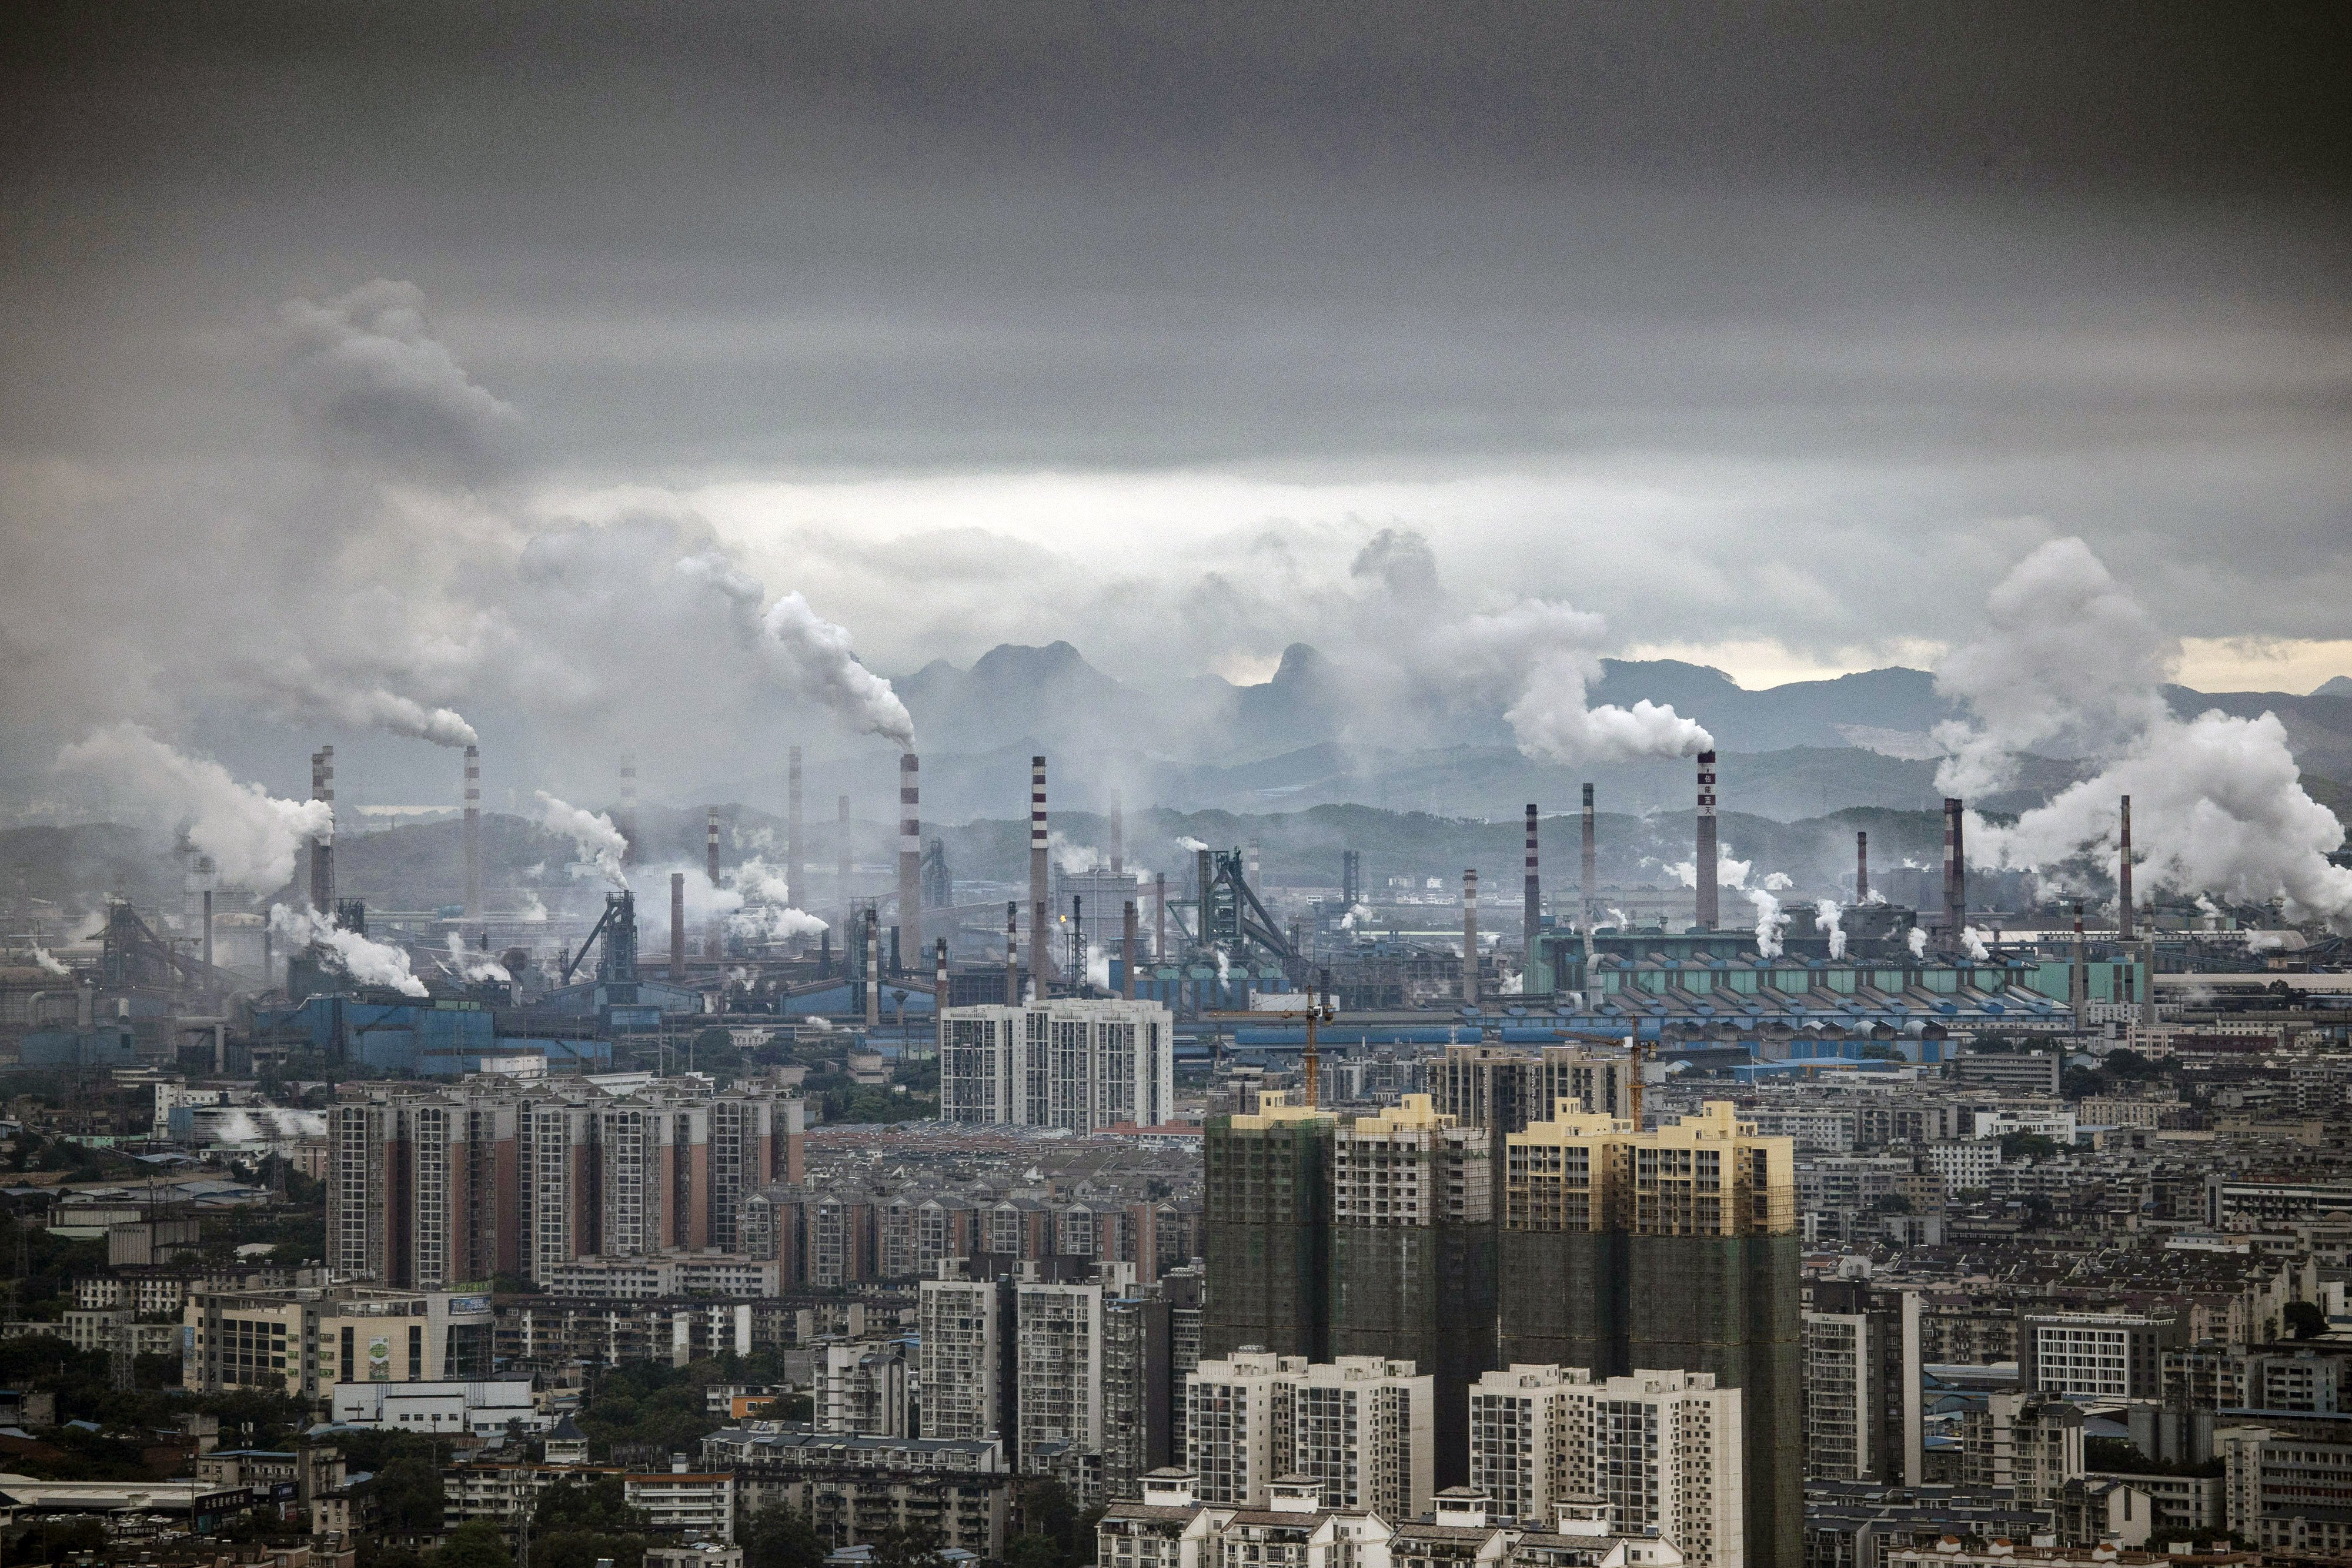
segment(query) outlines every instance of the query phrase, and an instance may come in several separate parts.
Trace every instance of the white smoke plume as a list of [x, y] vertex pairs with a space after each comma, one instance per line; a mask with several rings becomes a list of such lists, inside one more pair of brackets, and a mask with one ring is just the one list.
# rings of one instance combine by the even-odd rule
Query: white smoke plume
[[1783, 952], [1781, 931], [1790, 918], [1782, 912], [1780, 901], [1769, 892], [1759, 888], [1746, 891], [1757, 915], [1755, 929], [1760, 957], [1778, 958]]
[[413, 699], [367, 683], [345, 685], [305, 665], [268, 671], [261, 681], [279, 700], [277, 706], [286, 713], [329, 718], [455, 749], [479, 743], [477, 731], [461, 715], [447, 707], [428, 707]]
[[542, 789], [533, 792], [540, 810], [540, 823], [550, 831], [570, 838], [574, 844], [579, 861], [591, 866], [615, 888], [627, 887], [622, 862], [627, 848], [626, 841], [607, 815], [574, 807]]
[[1769, 873], [1762, 880], [1760, 884], [1765, 890], [1776, 893], [1787, 891], [1794, 885], [1793, 879], [1786, 873], [1776, 871]]
[[1884, 905], [1888, 902], [1884, 894], [1876, 889], [1872, 889], [1868, 894], [1866, 901], [1870, 905]]
[[306, 404], [338, 435], [356, 439], [381, 456], [405, 460], [421, 456], [479, 460], [521, 419], [516, 410], [471, 381], [449, 350], [429, 333], [421, 289], [407, 282], [378, 279], [320, 304], [297, 298], [279, 308], [289, 376]]
[[1197, 853], [1207, 851], [1211, 846], [1198, 839], [1187, 836], [1176, 838], [1173, 841], [1180, 849], [1191, 853]]
[[1847, 936], [1841, 925], [1843, 911], [1839, 904], [1832, 899], [1823, 898], [1817, 901], [1814, 916], [1816, 928], [1825, 935], [1828, 945], [1828, 956], [1832, 960], [1843, 959], [1846, 949]]
[[1624, 911], [1612, 906], [1607, 912], [1614, 926], [1621, 931], [1630, 929], [1632, 923], [1629, 915]]
[[545, 924], [550, 918], [549, 911], [535, 891], [525, 891], [526, 904], [512, 917], [519, 921], [529, 924]]
[[2244, 719], [2211, 710], [2184, 723], [2168, 713], [2160, 687], [2178, 654], [2082, 541], [2064, 538], [2028, 556], [1991, 596], [1991, 633], [1947, 662], [1958, 674], [1948, 686], [1978, 714], [1939, 777], [1948, 789], [1996, 785], [2013, 776], [2018, 752], [2046, 741], [2078, 749], [2105, 766], [2008, 827], [1971, 820], [1974, 852], [1993, 865], [2051, 869], [2087, 850], [2103, 861], [2113, 860], [2119, 796], [2132, 795], [2141, 864], [2158, 884], [2252, 903], [2280, 900], [2289, 920], [2322, 919], [2338, 930], [2352, 929], [2352, 873], [2326, 858], [2345, 841], [2342, 822], [2305, 791], [2284, 726], [2273, 713]]
[[45, 972], [64, 977], [71, 973], [69, 968], [47, 949], [35, 942], [31, 946], [31, 956], [37, 967]]
[[1222, 946], [1214, 950], [1214, 954], [1218, 980], [1221, 986], [1229, 980], [1230, 967], [1229, 960], [1225, 951]]
[[1375, 917], [1375, 913], [1370, 906], [1360, 902], [1349, 908], [1342, 916], [1340, 922], [1340, 929], [1351, 931], [1356, 930], [1360, 923], [1368, 923]]
[[503, 984], [511, 983], [513, 977], [504, 966], [484, 953], [470, 952], [462, 932], [452, 930], [448, 935], [447, 942], [451, 967], [460, 979], [468, 982], [495, 981]]
[[1110, 962], [1108, 952], [1097, 943], [1088, 942], [1086, 951], [1086, 977], [1088, 984], [1106, 992], [1111, 988]]
[[1073, 842], [1059, 831], [1049, 832], [1049, 848], [1055, 866], [1066, 875], [1081, 875], [1109, 869], [1110, 862], [1108, 854], [1093, 846]]
[[1589, 705], [1588, 687], [1602, 674], [1600, 650], [1606, 635], [1605, 619], [1554, 601], [1530, 600], [1497, 612], [1473, 615], [1435, 633], [1418, 654], [1425, 673], [1479, 691], [1515, 690], [1518, 695], [1505, 715], [1523, 756], [1563, 765], [1685, 756], [1711, 748], [1714, 741], [1701, 726], [1644, 698], [1630, 707]]
[[270, 927], [293, 945], [324, 946], [335, 956], [344, 972], [356, 983], [388, 988], [419, 999], [428, 995], [425, 983], [414, 975], [407, 953], [337, 926], [315, 911], [276, 904], [270, 911]]
[[1962, 944], [1968, 957], [1978, 962], [1988, 962], [1990, 957], [1990, 950], [1981, 933], [1975, 926], [1966, 926], [1962, 932]]
[[[1745, 890], [1754, 862], [1736, 860], [1719, 848], [1717, 866], [1717, 883], [1720, 888]], [[1675, 877], [1683, 886], [1696, 888], [1697, 882], [1696, 861], [1685, 861], [1666, 865], [1664, 869]]]
[[1965, 797], [2002, 788], [2014, 780], [2022, 754], [2105, 757], [2168, 716], [2160, 689], [2179, 663], [2179, 645], [2158, 629], [2082, 539], [2068, 537], [2045, 543], [2021, 560], [1987, 598], [1987, 634], [1949, 654], [1937, 674], [1937, 691], [1969, 706], [1974, 722], [1939, 725], [1935, 737], [1951, 754], [1938, 768], [1937, 785], [1946, 794]]
[[750, 938], [778, 941], [814, 936], [826, 929], [828, 922], [800, 909], [772, 904], [750, 905], [728, 917], [730, 929]]
[[326, 1134], [326, 1119], [321, 1113], [272, 1105], [222, 1107], [207, 1118], [218, 1143], [245, 1144], [283, 1139], [323, 1138]]
[[332, 837], [332, 809], [325, 802], [278, 800], [258, 786], [236, 781], [216, 761], [183, 755], [138, 725], [121, 722], [62, 748], [57, 761], [60, 769], [91, 777], [131, 818], [154, 827], [184, 833], [194, 849], [212, 857], [222, 883], [261, 893], [279, 888], [292, 876], [298, 850], [306, 839]]
[[828, 923], [793, 905], [791, 890], [783, 869], [756, 855], [721, 871], [721, 886], [712, 889], [702, 870], [688, 870], [686, 885], [688, 919], [697, 922], [714, 916], [725, 919], [730, 931], [752, 939], [781, 940], [814, 935], [826, 929]]
[[1916, 959], [1924, 956], [1927, 940], [1926, 928], [1915, 925], [1906, 931], [1906, 944], [1911, 956]]
[[786, 593], [763, 610], [764, 586], [713, 550], [679, 559], [677, 572], [711, 588], [730, 601], [739, 626], [778, 675], [799, 693], [822, 702], [861, 732], [877, 735], [910, 750], [915, 746], [912, 718], [888, 681], [857, 662], [847, 630], [817, 615], [799, 591]]

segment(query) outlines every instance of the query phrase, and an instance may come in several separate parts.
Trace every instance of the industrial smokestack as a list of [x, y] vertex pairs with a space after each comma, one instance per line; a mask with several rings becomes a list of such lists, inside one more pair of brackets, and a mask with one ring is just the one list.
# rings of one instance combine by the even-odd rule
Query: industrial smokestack
[[1580, 931], [1589, 936], [1593, 927], [1593, 913], [1596, 902], [1596, 824], [1594, 784], [1587, 782], [1581, 785], [1581, 842]]
[[1250, 841], [1246, 846], [1245, 871], [1245, 881], [1250, 889], [1263, 895], [1260, 844], [1255, 841]]
[[1021, 1003], [1018, 977], [1018, 901], [1008, 901], [1005, 939], [1004, 1005], [1012, 1007]]
[[468, 918], [478, 918], [482, 912], [480, 821], [480, 776], [478, 746], [468, 744], [464, 750], [464, 788], [463, 845], [465, 862], [465, 912]]
[[625, 866], [636, 863], [639, 833], [637, 773], [634, 753], [624, 753], [620, 762], [620, 800], [618, 827], [625, 840], [622, 862]]
[[2075, 904], [2073, 926], [2069, 984], [2069, 993], [2075, 1031], [2079, 1033], [2084, 1029], [2089, 983], [2083, 906], [2079, 902]]
[[1943, 873], [1944, 916], [1950, 940], [1957, 945], [1965, 926], [1967, 900], [1964, 837], [1964, 800], [1958, 798], [1944, 798], [1944, 859]]
[[845, 919], [853, 918], [856, 914], [851, 902], [851, 884], [853, 873], [852, 832], [849, 796], [844, 794], [837, 798], [837, 885]]
[[1539, 934], [1541, 888], [1538, 867], [1538, 809], [1536, 802], [1526, 805], [1525, 883], [1524, 890], [1523, 936], [1527, 965], [1533, 967]]
[[1030, 850], [1030, 899], [1033, 921], [1030, 960], [1032, 979], [1041, 1002], [1045, 998], [1055, 967], [1050, 950], [1049, 835], [1046, 800], [1046, 758], [1042, 755], [1033, 756]]
[[202, 892], [202, 936], [203, 940], [202, 952], [203, 962], [209, 968], [215, 965], [214, 891], [208, 887]]
[[1867, 837], [1866, 831], [1856, 831], [1856, 871], [1854, 891], [1854, 902], [1857, 906], [1866, 904], [1870, 898]]
[[[717, 808], [707, 808], [706, 832], [706, 875], [712, 888], [718, 889], [720, 872], [720, 830]], [[723, 957], [723, 917], [714, 911], [707, 924], [704, 935], [704, 957], [715, 961]], [[800, 889], [793, 887], [788, 890], [796, 900], [800, 895]]]
[[1477, 873], [1475, 868], [1465, 869], [1463, 884], [1464, 956], [1462, 973], [1462, 996], [1465, 1006], [1475, 1007], [1479, 1004], [1479, 967], [1477, 904], [1478, 893]]
[[[330, 834], [310, 840], [310, 897], [312, 907], [322, 917], [331, 917], [334, 907], [333, 847], [331, 829]], [[327, 804], [331, 821], [334, 794], [333, 747], [330, 744], [312, 755], [313, 785], [312, 800]]]
[[934, 956], [934, 986], [935, 1061], [945, 1061], [946, 1028], [944, 1014], [950, 1003], [951, 985], [949, 971], [948, 943], [942, 936], [936, 941]]
[[682, 872], [674, 872], [670, 877], [670, 915], [671, 919], [669, 977], [674, 984], [682, 984], [686, 977], [685, 876]]
[[1154, 958], [1156, 963], [1164, 964], [1167, 960], [1167, 880], [1165, 873], [1155, 873], [1155, 925]]
[[1136, 993], [1136, 969], [1139, 959], [1139, 917], [1137, 904], [1131, 899], [1125, 902], [1123, 907], [1122, 950], [1123, 974], [1121, 994], [1126, 999], [1134, 999]]
[[804, 883], [805, 863], [802, 753], [800, 746], [792, 746], [788, 755], [788, 786], [787, 862], [788, 896], [803, 909], [811, 908], [814, 902]]
[[2131, 821], [2131, 797], [2126, 794], [2120, 798], [2118, 880], [2119, 940], [2127, 943], [2135, 939], [2135, 915], [2133, 900]]
[[1115, 880], [1123, 880], [1125, 875], [1123, 845], [1124, 827], [1123, 795], [1116, 790], [1112, 795], [1109, 824], [1110, 837], [1109, 855], [1111, 874]]
[[878, 913], [870, 905], [864, 914], [864, 1004], [865, 1020], [869, 1031], [878, 1029], [880, 1019], [879, 999], [880, 977]]
[[1710, 749], [1697, 755], [1697, 773], [1696, 868], [1696, 925], [1712, 930], [1719, 924], [1717, 873], [1718, 861], [1716, 787], [1716, 753]]
[[900, 826], [898, 864], [898, 885], [899, 928], [906, 951], [919, 954], [922, 945], [920, 873], [921, 852], [919, 773], [919, 758], [909, 750], [901, 755], [899, 768]]

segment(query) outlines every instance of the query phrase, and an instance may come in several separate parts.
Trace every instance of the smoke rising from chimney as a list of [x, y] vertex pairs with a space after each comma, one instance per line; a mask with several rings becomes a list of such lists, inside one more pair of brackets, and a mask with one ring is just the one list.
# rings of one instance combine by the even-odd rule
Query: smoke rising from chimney
[[420, 999], [428, 994], [424, 982], [414, 975], [407, 953], [339, 926], [319, 911], [280, 904], [271, 906], [269, 927], [291, 946], [322, 947], [330, 951], [351, 979], [359, 984], [383, 987]]
[[824, 703], [853, 728], [889, 739], [904, 750], [914, 749], [913, 720], [888, 681], [857, 662], [847, 630], [817, 615], [802, 594], [789, 591], [763, 610], [764, 586], [714, 550], [683, 558], [675, 568], [680, 575], [707, 586], [728, 600], [740, 632], [761, 653], [771, 669], [798, 693]]
[[575, 807], [543, 790], [534, 791], [542, 827], [572, 840], [579, 862], [592, 866], [613, 886], [623, 889], [628, 885], [623, 868], [628, 842], [608, 815]]
[[236, 781], [216, 761], [184, 755], [156, 737], [142, 726], [122, 722], [61, 748], [57, 768], [93, 779], [126, 813], [145, 825], [184, 834], [195, 849], [213, 857], [222, 882], [259, 893], [279, 888], [292, 876], [298, 850], [307, 839], [332, 839], [332, 807], [325, 801], [279, 800], [257, 785]]

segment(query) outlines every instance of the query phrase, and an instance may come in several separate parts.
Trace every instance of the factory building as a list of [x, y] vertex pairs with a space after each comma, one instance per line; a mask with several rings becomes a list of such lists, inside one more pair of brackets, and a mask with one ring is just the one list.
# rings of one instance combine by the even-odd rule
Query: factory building
[[970, 1124], [1054, 1127], [1087, 1136], [1120, 1123], [1150, 1127], [1174, 1119], [1173, 1018], [1167, 1008], [1150, 1001], [1056, 998], [1020, 1007], [987, 1006], [947, 1009], [940, 1025], [941, 1120]]
[[1783, 1440], [1778, 1424], [1801, 1405], [1799, 1249], [1792, 1144], [1759, 1134], [1722, 1102], [1654, 1130], [1563, 1101], [1553, 1116], [1505, 1137], [1500, 1226], [1500, 1360], [1584, 1367], [1603, 1377], [1623, 1376], [1643, 1366], [1701, 1372], [1744, 1394], [1746, 1543], [1759, 1562], [1799, 1561], [1801, 1537], [1801, 1447]]

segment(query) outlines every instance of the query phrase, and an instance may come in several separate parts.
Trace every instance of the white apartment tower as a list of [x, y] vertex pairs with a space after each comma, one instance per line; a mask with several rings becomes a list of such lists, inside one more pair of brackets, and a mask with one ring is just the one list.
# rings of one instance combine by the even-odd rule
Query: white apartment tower
[[1054, 999], [1022, 1007], [985, 1006], [948, 1009], [942, 1021], [940, 1119], [964, 1124], [1055, 1127], [1086, 1136], [1118, 1123], [1158, 1125], [1173, 1117], [1173, 1018], [1168, 1009], [1154, 1001], [1115, 999]]
[[1025, 1467], [1049, 1445], [1066, 1445], [1066, 1452], [1097, 1458], [1072, 1468], [1081, 1477], [1079, 1507], [1090, 1506], [1096, 1498], [1087, 1494], [1091, 1479], [1097, 1479], [1103, 1445], [1103, 1286], [1024, 1282], [1016, 1288], [1014, 1345], [1019, 1453]]
[[1527, 1521], [1548, 1521], [1563, 1504], [1590, 1497], [1604, 1506], [1612, 1532], [1632, 1536], [1654, 1533], [1672, 1542], [1694, 1568], [1741, 1568], [1744, 1563], [1741, 1390], [1717, 1387], [1712, 1374], [1651, 1370], [1595, 1381], [1586, 1369], [1521, 1365], [1486, 1374], [1470, 1394], [1470, 1471], [1473, 1488], [1493, 1498], [1498, 1512]]
[[1311, 1478], [1332, 1507], [1371, 1509], [1389, 1520], [1407, 1520], [1427, 1511], [1434, 1493], [1433, 1379], [1410, 1362], [1349, 1355], [1324, 1364], [1246, 1348], [1221, 1360], [1203, 1362], [1184, 1378], [1185, 1465], [1198, 1475], [1200, 1500], [1214, 1505], [1262, 1509], [1270, 1506], [1276, 1479], [1294, 1475]]
[[922, 1437], [999, 1441], [1003, 1439], [1003, 1372], [1007, 1333], [1006, 1295], [995, 1281], [941, 1279], [922, 1281], [919, 1289], [919, 1374]]

